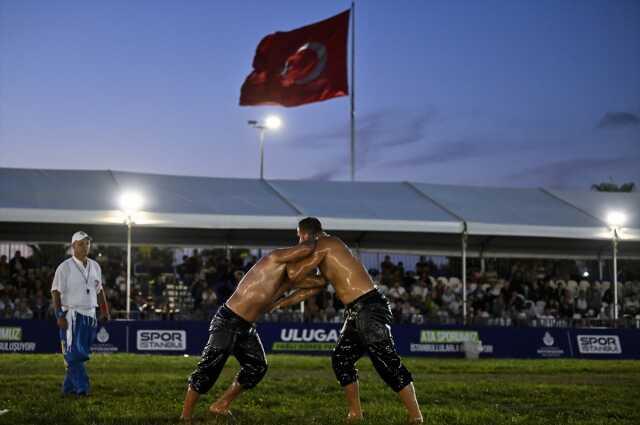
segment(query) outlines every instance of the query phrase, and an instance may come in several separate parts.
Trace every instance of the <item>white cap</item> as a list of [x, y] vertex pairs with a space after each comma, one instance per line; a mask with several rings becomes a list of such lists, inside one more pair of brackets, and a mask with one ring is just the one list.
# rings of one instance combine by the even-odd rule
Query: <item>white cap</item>
[[77, 241], [83, 240], [86, 239], [92, 240], [90, 236], [86, 233], [83, 231], [77, 231], [77, 232], [73, 234], [71, 241], [72, 244]]

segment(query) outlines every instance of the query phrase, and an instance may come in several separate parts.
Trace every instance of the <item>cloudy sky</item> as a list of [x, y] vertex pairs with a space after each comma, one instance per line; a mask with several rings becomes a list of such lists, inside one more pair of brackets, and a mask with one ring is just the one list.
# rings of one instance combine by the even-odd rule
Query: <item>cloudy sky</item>
[[[356, 12], [357, 179], [372, 181], [416, 181], [456, 184], [585, 188], [600, 181], [640, 182], [640, 2], [632, 0], [507, 0], [497, 1], [481, 0], [359, 0]], [[259, 172], [258, 137], [245, 121], [276, 113], [283, 118], [284, 128], [267, 136], [265, 171], [266, 178], [345, 180], [349, 178], [349, 100], [345, 97], [296, 108], [238, 106], [239, 89], [250, 70], [255, 48], [262, 37], [277, 30], [289, 30], [335, 15], [351, 5], [346, 1], [106, 1], [0, 0], [0, 167], [107, 169], [168, 174], [254, 178]]]

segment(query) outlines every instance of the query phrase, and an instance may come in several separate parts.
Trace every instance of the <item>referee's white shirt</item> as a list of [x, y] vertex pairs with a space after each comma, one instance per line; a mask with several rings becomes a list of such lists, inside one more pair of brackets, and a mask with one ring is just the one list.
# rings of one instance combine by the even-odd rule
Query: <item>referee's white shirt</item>
[[97, 295], [102, 289], [102, 281], [101, 268], [97, 262], [87, 257], [87, 266], [85, 267], [83, 263], [73, 256], [60, 264], [56, 270], [51, 290], [60, 292], [62, 308], [66, 311], [71, 309], [77, 311], [82, 314], [96, 318], [95, 309], [98, 305], [97, 300]]

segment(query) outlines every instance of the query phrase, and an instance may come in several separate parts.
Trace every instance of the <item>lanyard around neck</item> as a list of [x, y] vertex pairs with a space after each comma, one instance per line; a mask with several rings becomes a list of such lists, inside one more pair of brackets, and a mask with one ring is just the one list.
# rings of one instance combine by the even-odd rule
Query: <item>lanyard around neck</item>
[[85, 274], [77, 263], [75, 259], [74, 258], [73, 262], [77, 269], [80, 273], [82, 276], [86, 286], [87, 293], [89, 293], [89, 284], [88, 284], [90, 276], [91, 263], [87, 260], [86, 276]]

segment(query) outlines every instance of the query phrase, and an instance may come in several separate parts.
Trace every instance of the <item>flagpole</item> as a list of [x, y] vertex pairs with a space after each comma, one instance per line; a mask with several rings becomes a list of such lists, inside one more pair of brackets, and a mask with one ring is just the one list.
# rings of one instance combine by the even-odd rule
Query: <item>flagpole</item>
[[350, 133], [351, 155], [351, 181], [355, 181], [355, 107], [355, 1], [352, 1], [351, 8], [351, 19], [352, 23], [351, 40], [351, 71], [350, 104]]

